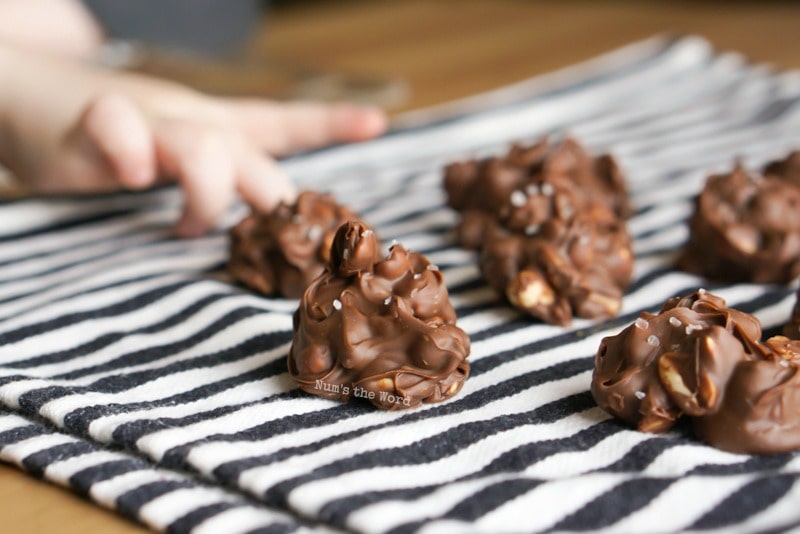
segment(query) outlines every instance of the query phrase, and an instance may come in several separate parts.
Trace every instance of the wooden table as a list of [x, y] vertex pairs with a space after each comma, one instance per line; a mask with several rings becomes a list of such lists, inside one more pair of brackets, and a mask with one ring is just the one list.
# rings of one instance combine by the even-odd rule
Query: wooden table
[[[548, 2], [489, 0], [386, 0], [382, 1], [320, 2], [307, 1], [278, 3], [269, 14], [252, 46], [251, 55], [284, 65], [302, 65], [327, 72], [342, 72], [370, 80], [402, 80], [408, 93], [389, 110], [393, 113], [423, 107], [474, 94], [562, 67], [659, 32], [694, 33], [705, 36], [721, 49], [739, 50], [754, 60], [770, 62], [781, 68], [800, 68], [800, 2], [692, 2], [572, 1]], [[143, 531], [138, 527], [63, 490], [31, 479], [12, 467], [0, 465], [0, 508], [7, 532], [111, 533]], [[242, 87], [222, 87], [240, 93]]]

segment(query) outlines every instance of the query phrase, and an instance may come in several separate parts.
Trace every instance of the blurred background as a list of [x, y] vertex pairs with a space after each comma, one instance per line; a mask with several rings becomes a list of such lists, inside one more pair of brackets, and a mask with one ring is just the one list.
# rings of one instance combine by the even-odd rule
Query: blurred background
[[[117, 1], [113, 0], [86, 0], [112, 40], [102, 48], [95, 60], [110, 66], [141, 71], [177, 80], [211, 93], [289, 99], [351, 100], [379, 104], [393, 114], [428, 107], [496, 88], [581, 61], [632, 42], [665, 32], [702, 35], [720, 49], [740, 51], [754, 62], [769, 62], [778, 69], [800, 68], [800, 2], [568, 0], [556, 2], [512, 0], [260, 0], [176, 0], [174, 10], [160, 0]], [[5, 514], [7, 531], [78, 533], [139, 532], [140, 528], [67, 492], [34, 480], [14, 468], [0, 465], [0, 513]], [[140, 7], [151, 14], [137, 13]]]
[[[722, 49], [740, 51], [755, 61], [767, 61], [779, 68], [800, 67], [800, 2], [774, 2], [714, 1], [629, 1], [415, 0], [235, 0], [198, 0], [118, 2], [106, 0], [86, 0], [102, 21], [113, 21], [113, 5], [132, 5], [134, 11], [141, 11], [140, 20], [126, 13], [125, 25], [106, 25], [110, 36], [124, 41], [107, 47], [103, 61], [181, 81], [205, 91], [230, 95], [256, 95], [282, 99], [302, 98], [367, 102], [382, 105], [393, 113], [429, 106], [508, 84], [591, 57], [630, 42], [664, 32], [700, 34]], [[144, 40], [146, 47], [129, 47], [125, 43]], [[203, 11], [205, 15], [196, 19], [189, 15]], [[163, 9], [172, 3], [174, 12]]]

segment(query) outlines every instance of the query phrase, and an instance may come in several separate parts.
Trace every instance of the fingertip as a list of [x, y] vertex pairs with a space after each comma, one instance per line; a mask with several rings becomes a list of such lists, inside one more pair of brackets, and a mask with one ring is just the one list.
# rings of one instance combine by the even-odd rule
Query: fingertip
[[268, 184], [262, 183], [262, 190], [257, 192], [253, 192], [253, 185], [242, 188], [242, 197], [260, 211], [269, 212], [275, 209], [280, 203], [293, 204], [296, 200], [298, 192], [294, 185], [288, 177], [272, 175]]
[[298, 193], [296, 188], [289, 176], [272, 159], [257, 153], [253, 153], [242, 162], [239, 172], [237, 189], [242, 198], [249, 204], [259, 211], [268, 212], [276, 208], [280, 202], [290, 204], [295, 201]]
[[235, 162], [225, 137], [215, 130], [199, 125], [188, 123], [158, 122], [154, 131], [159, 165], [162, 170], [176, 179], [184, 192], [184, 208], [182, 217], [175, 227], [175, 234], [181, 237], [196, 237], [213, 229], [233, 201], [235, 181]]
[[150, 165], [138, 162], [132, 162], [117, 168], [119, 182], [128, 189], [139, 190], [145, 189], [152, 186], [155, 182], [156, 176], [153, 167]]
[[192, 215], [190, 212], [186, 211], [174, 228], [174, 232], [177, 237], [184, 238], [196, 238], [201, 236], [208, 232], [210, 228], [205, 222]]
[[276, 184], [275, 196], [276, 200], [275, 204], [282, 202], [289, 204], [294, 203], [297, 197], [298, 192], [294, 184], [288, 176], [284, 175], [282, 179]]
[[382, 109], [372, 106], [360, 106], [348, 104], [340, 104], [334, 110], [334, 130], [342, 140], [357, 141], [371, 139], [384, 133], [388, 126], [388, 117]]
[[386, 132], [389, 123], [387, 114], [382, 109], [378, 108], [370, 107], [361, 110], [362, 117], [361, 120], [361, 133], [364, 138], [370, 138], [379, 136]]
[[151, 186], [156, 179], [155, 159], [152, 134], [144, 116], [134, 102], [125, 97], [113, 93], [98, 96], [88, 104], [82, 119], [82, 125], [86, 135], [105, 157], [116, 175], [116, 180], [126, 188], [139, 189]]

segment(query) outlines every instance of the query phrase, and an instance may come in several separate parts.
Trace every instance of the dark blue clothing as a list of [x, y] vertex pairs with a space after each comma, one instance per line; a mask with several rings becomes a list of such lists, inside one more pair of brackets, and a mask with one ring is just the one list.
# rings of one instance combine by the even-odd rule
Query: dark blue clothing
[[233, 52], [245, 41], [255, 28], [267, 4], [259, 0], [84, 0], [85, 5], [89, 8], [110, 38], [144, 42], [155, 46], [216, 55], [222, 55]]

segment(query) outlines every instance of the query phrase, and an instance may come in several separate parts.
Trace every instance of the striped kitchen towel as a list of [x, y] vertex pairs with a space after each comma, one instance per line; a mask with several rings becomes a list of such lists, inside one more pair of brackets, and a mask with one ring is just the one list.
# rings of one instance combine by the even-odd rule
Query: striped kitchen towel
[[[405, 412], [383, 412], [361, 403], [341, 404], [303, 394], [289, 380], [286, 363], [296, 301], [262, 298], [232, 284], [224, 270], [228, 241], [224, 230], [196, 240], [172, 240], [168, 230], [180, 211], [180, 193], [174, 189], [81, 198], [24, 199], [0, 204], [0, 457], [151, 527], [174, 532], [243, 532], [338, 531], [406, 533], [583, 531], [645, 532], [689, 530], [754, 532], [800, 526], [800, 457], [790, 454], [759, 457], [725, 453], [706, 446], [680, 430], [662, 435], [642, 434], [615, 421], [594, 405], [589, 389], [593, 357], [602, 337], [618, 332], [644, 310], [656, 310], [666, 298], [706, 286], [727, 299], [731, 305], [755, 314], [769, 333], [789, 318], [794, 287], [746, 284], [720, 285], [673, 269], [678, 250], [685, 241], [692, 200], [709, 173], [730, 169], [736, 157], [754, 169], [800, 145], [800, 76], [749, 63], [738, 54], [717, 52], [703, 39], [659, 37], [627, 47], [584, 64], [447, 106], [406, 115], [393, 132], [376, 141], [326, 149], [285, 160], [285, 167], [301, 186], [331, 191], [384, 235], [426, 255], [442, 269], [462, 326], [472, 338], [472, 374], [459, 395], [448, 402]], [[537, 322], [504, 306], [480, 278], [474, 254], [456, 246], [452, 230], [457, 216], [444, 206], [440, 169], [449, 161], [504, 152], [511, 140], [532, 141], [545, 134], [575, 136], [592, 151], [612, 150], [627, 174], [636, 212], [628, 222], [636, 255], [635, 275], [619, 317], [601, 322], [577, 320], [567, 329]], [[239, 205], [225, 223], [234, 224], [247, 210]]]

